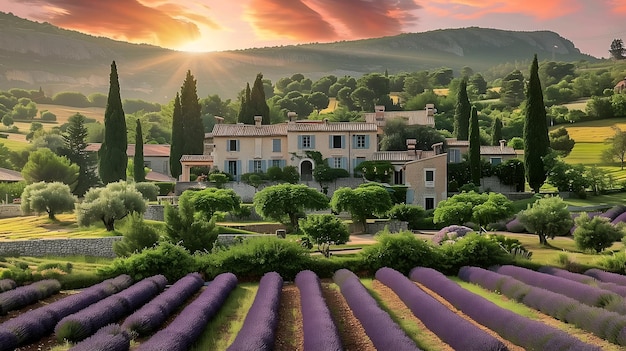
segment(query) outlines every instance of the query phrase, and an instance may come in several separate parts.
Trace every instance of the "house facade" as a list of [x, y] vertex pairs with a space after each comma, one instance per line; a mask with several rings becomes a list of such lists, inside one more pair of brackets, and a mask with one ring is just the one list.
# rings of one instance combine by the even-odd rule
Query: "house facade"
[[[170, 145], [168, 144], [144, 144], [143, 146], [144, 166], [149, 168], [152, 170], [146, 176], [146, 180], [159, 181], [173, 181], [169, 167]], [[101, 143], [89, 143], [86, 149], [87, 152], [98, 152], [101, 146]], [[135, 154], [135, 144], [128, 144], [126, 153], [127, 153], [128, 158], [132, 159]]]
[[[480, 156], [488, 161], [491, 165], [496, 165], [518, 157], [518, 154], [515, 149], [506, 145], [506, 140], [500, 140], [499, 145], [495, 146], [480, 145]], [[446, 138], [446, 143], [448, 159], [448, 163], [459, 163], [463, 161], [463, 155], [469, 152], [469, 141], [465, 140], [458, 140], [455, 138]]]

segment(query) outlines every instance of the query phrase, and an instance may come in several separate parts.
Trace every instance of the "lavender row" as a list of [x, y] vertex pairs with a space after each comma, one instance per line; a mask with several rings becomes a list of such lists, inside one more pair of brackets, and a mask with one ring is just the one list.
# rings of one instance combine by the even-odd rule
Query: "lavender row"
[[268, 272], [261, 278], [255, 298], [247, 314], [242, 327], [232, 344], [226, 349], [229, 351], [257, 351], [272, 350], [274, 347], [275, 331], [278, 321], [278, 314], [283, 283], [282, 277], [277, 272]]
[[528, 350], [589, 350], [600, 351], [601, 348], [585, 343], [565, 332], [542, 323], [522, 316], [507, 309], [498, 306], [484, 298], [461, 287], [436, 270], [429, 268], [418, 267], [411, 270], [409, 276], [411, 280], [419, 282], [445, 299], [475, 321], [491, 329], [504, 338]]
[[298, 273], [295, 278], [295, 283], [299, 290], [300, 294], [302, 316], [304, 340], [304, 349], [308, 351], [313, 351], [318, 350], [323, 351], [342, 350], [342, 343], [336, 326], [333, 320], [329, 309], [322, 295], [322, 291], [320, 281], [317, 275], [313, 272], [309, 270], [305, 270]]
[[58, 322], [55, 328], [55, 332], [56, 336], [59, 341], [66, 340], [74, 342], [80, 341], [91, 335], [104, 326], [117, 321], [141, 306], [162, 291], [167, 283], [167, 279], [161, 275], [157, 275], [142, 280], [125, 289], [73, 314], [66, 316]]
[[521, 302], [526, 305], [565, 322], [570, 323], [581, 329], [585, 330], [613, 343], [626, 346], [626, 317], [622, 315], [602, 308], [585, 305], [576, 300], [551, 291], [527, 285], [511, 277], [477, 267], [470, 267], [466, 266], [461, 268], [458, 275], [462, 280], [477, 284], [489, 290], [498, 291], [503, 295]]
[[375, 275], [378, 280], [393, 290], [418, 319], [422, 321], [426, 327], [437, 335], [443, 341], [456, 350], [476, 351], [509, 350], [502, 342], [463, 318], [422, 290], [405, 276], [399, 272], [386, 267], [378, 270]]
[[69, 349], [71, 351], [92, 351], [96, 350], [117, 351], [128, 351], [130, 348], [131, 337], [128, 331], [122, 328], [117, 324], [111, 324], [101, 328], [94, 334]]
[[179, 351], [188, 350], [195, 341], [202, 333], [208, 323], [219, 310], [230, 293], [237, 286], [237, 279], [233, 273], [224, 273], [217, 276], [196, 299], [186, 306], [172, 322], [167, 327], [160, 330], [156, 333], [148, 340], [140, 344], [136, 351]]
[[609, 282], [617, 284], [626, 286], [626, 276], [619, 274], [608, 272], [598, 269], [593, 268], [584, 272], [584, 274], [592, 277], [603, 282]]
[[[538, 271], [544, 273], [556, 276], [575, 281], [592, 286], [597, 286], [598, 288], [613, 292], [623, 297], [626, 297], [626, 286], [622, 286], [614, 283], [598, 281], [598, 280], [592, 277], [587, 275], [570, 272], [569, 271], [553, 267], [545, 266], [540, 267]], [[615, 311], [620, 313], [620, 311]]]
[[362, 284], [357, 276], [347, 269], [341, 269], [334, 273], [333, 280], [339, 286], [345, 299], [356, 318], [359, 320], [365, 331], [375, 347], [379, 350], [419, 350], [415, 343], [406, 334], [391, 318], [387, 312], [380, 308], [376, 301]]
[[154, 331], [162, 324], [166, 321], [168, 317], [203, 286], [204, 282], [199, 273], [190, 273], [179, 280], [166, 290], [153, 299], [131, 315], [127, 317], [122, 325], [123, 328], [136, 333], [140, 336], [144, 336]]
[[46, 279], [0, 293], [0, 315], [4, 315], [10, 311], [24, 307], [57, 293], [60, 291], [61, 285], [56, 279]]
[[[95, 303], [108, 296], [121, 290], [126, 288], [132, 284], [132, 279], [127, 275], [121, 275], [115, 278], [109, 279], [85, 289], [80, 293], [69, 296], [45, 306], [23, 313], [16, 317], [0, 324], [0, 345], [0, 351], [11, 350], [18, 346], [27, 342], [33, 342], [52, 332], [56, 324], [64, 317]], [[11, 334], [14, 338], [6, 335]]]
[[17, 285], [14, 280], [8, 279], [0, 279], [0, 293], [10, 290], [14, 289], [18, 286]]
[[510, 276], [524, 283], [551, 291], [574, 299], [590, 306], [600, 307], [607, 306], [605, 307], [623, 305], [623, 298], [615, 293], [563, 278], [543, 273], [520, 267], [509, 265], [499, 266], [491, 269], [498, 273]]

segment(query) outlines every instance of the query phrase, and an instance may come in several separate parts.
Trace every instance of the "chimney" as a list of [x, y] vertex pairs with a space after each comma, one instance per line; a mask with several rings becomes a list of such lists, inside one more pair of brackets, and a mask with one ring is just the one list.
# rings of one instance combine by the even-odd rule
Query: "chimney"
[[432, 149], [433, 149], [435, 155], [438, 155], [443, 153], [443, 142], [439, 142], [432, 145]]
[[385, 106], [383, 105], [376, 105], [375, 108], [375, 116], [376, 120], [382, 120], [384, 119], [385, 111]]
[[414, 156], [417, 154], [416, 145], [416, 139], [406, 139], [407, 151], [408, 155], [410, 156]]
[[225, 117], [214, 116], [214, 118], [216, 122], [216, 124], [223, 124], [224, 118]]
[[291, 122], [295, 122], [297, 119], [297, 113], [291, 111], [287, 113], [288, 121]]
[[500, 146], [500, 150], [503, 151], [506, 144], [506, 140], [499, 140]]
[[261, 125], [262, 120], [262, 116], [254, 116], [255, 125], [256, 127], [260, 127]]

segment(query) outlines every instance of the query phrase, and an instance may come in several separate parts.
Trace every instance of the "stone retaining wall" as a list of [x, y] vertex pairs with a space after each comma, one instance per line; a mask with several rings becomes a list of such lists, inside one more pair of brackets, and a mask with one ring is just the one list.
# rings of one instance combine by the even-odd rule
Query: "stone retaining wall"
[[0, 218], [10, 218], [15, 217], [22, 216], [22, 213], [20, 205], [6, 204], [4, 205], [0, 205]]
[[113, 250], [113, 242], [123, 239], [120, 235], [115, 237], [96, 238], [84, 239], [45, 239], [16, 241], [0, 242], [0, 256], [7, 255], [30, 256], [38, 257], [45, 256], [69, 256], [80, 255], [102, 257], [114, 257], [116, 256]]

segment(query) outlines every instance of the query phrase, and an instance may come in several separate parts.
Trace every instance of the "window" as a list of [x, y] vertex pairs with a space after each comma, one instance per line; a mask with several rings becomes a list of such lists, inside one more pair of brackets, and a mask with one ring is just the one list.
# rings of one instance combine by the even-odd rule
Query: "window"
[[228, 163], [228, 173], [234, 176], [235, 178], [238, 174], [237, 169], [237, 161], [227, 161]]
[[426, 171], [425, 169], [425, 187], [431, 187], [431, 188], [435, 186], [435, 171], [431, 169], [427, 169]]
[[434, 209], [435, 207], [435, 202], [433, 197], [425, 197], [424, 202], [424, 209], [427, 210]]
[[239, 141], [235, 139], [231, 139], [227, 141], [227, 151], [239, 151]]
[[281, 152], [281, 140], [279, 139], [273, 139], [272, 142], [272, 151], [275, 152]]
[[461, 157], [460, 150], [458, 149], [449, 149], [448, 152], [448, 162], [451, 163], [457, 163], [461, 162]]
[[354, 147], [358, 149], [363, 149], [368, 148], [368, 139], [366, 135], [355, 135], [355, 143]]
[[299, 135], [298, 138], [298, 148], [301, 149], [314, 149], [315, 147], [315, 140], [314, 136], [310, 135]]
[[261, 173], [262, 171], [262, 164], [261, 160], [254, 160], [253, 162], [253, 166], [251, 171], [254, 173]]
[[280, 167], [282, 166], [282, 162], [281, 161], [283, 160], [271, 160], [271, 167]]
[[333, 158], [333, 168], [342, 168], [342, 158], [337, 157], [339, 158]]
[[343, 136], [339, 135], [334, 135], [330, 136], [330, 148], [335, 149], [339, 149], [343, 148]]
[[500, 157], [491, 157], [490, 160], [491, 165], [495, 165], [494, 166], [502, 163], [502, 158]]

